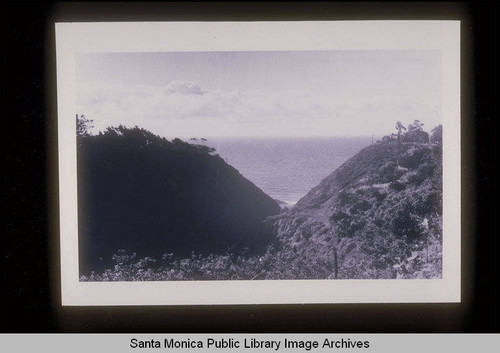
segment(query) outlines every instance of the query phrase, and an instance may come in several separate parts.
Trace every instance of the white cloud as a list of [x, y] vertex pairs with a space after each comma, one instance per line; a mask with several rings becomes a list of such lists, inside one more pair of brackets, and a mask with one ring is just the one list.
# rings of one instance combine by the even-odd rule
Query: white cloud
[[287, 90], [256, 89], [252, 90], [205, 90], [194, 82], [175, 80], [162, 87], [131, 85], [98, 85], [79, 82], [77, 93], [77, 114], [83, 114], [94, 121], [97, 130], [104, 130], [107, 126], [123, 124], [129, 126], [137, 125], [151, 130], [156, 133], [169, 137], [178, 136], [257, 135], [320, 135], [343, 134], [384, 134], [392, 130], [395, 121], [400, 120], [407, 123], [417, 118], [430, 126], [438, 124], [439, 118], [439, 103], [437, 95], [424, 100], [411, 95], [385, 95], [375, 92], [358, 96], [348, 90], [334, 92], [292, 87]]
[[194, 83], [189, 81], [181, 80], [174, 80], [169, 83], [160, 90], [162, 95], [170, 95], [176, 93], [186, 95], [200, 95], [205, 94], [201, 87]]

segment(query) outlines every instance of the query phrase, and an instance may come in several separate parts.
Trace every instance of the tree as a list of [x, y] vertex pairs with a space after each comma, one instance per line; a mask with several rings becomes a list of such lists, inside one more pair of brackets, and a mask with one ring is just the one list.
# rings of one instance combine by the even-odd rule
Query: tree
[[433, 129], [431, 131], [430, 142], [434, 144], [441, 144], [442, 142], [442, 125], [438, 125]]
[[409, 124], [408, 127], [408, 133], [410, 133], [414, 131], [422, 131], [422, 128], [424, 124], [422, 123], [418, 120], [414, 120], [413, 124]]
[[90, 130], [94, 128], [93, 121], [93, 120], [88, 119], [83, 115], [78, 116], [78, 114], [76, 114], [76, 127], [77, 137], [86, 137], [90, 135]]
[[407, 133], [404, 134], [403, 139], [404, 143], [405, 142], [424, 143], [428, 143], [429, 139], [429, 136], [427, 132], [423, 131], [423, 128], [422, 128], [424, 124], [422, 123], [418, 120], [414, 120], [413, 124], [409, 124]]
[[400, 135], [401, 137], [402, 130], [407, 130], [401, 122], [402, 121], [397, 121], [395, 128], [398, 130], [398, 134], [397, 137], [399, 141], [400, 139]]

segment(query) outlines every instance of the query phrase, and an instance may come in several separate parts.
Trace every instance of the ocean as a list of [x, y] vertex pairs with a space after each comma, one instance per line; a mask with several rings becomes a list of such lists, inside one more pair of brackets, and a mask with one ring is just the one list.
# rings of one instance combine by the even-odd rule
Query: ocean
[[267, 194], [277, 200], [293, 205], [326, 177], [342, 164], [372, 142], [372, 136], [362, 136], [360, 137], [325, 137], [303, 138], [250, 138], [246, 137], [218, 138], [210, 138], [204, 144], [214, 147], [219, 155], [229, 164], [238, 169], [241, 174], [255, 184]]

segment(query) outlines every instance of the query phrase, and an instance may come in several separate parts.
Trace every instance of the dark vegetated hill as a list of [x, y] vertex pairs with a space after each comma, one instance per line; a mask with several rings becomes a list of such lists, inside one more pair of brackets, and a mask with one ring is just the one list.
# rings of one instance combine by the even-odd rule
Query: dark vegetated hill
[[247, 247], [252, 254], [262, 253], [275, 239], [263, 223], [264, 219], [280, 212], [279, 205], [206, 146], [192, 145], [177, 139], [170, 142], [143, 129], [136, 128], [130, 129], [119, 126], [96, 136], [78, 136], [78, 157], [79, 239], [80, 273], [102, 270], [111, 265], [112, 257], [119, 249], [137, 253], [139, 257], [149, 256], [159, 258], [166, 253], [173, 253], [177, 256], [188, 256], [193, 252], [204, 254], [215, 254], [236, 253]]

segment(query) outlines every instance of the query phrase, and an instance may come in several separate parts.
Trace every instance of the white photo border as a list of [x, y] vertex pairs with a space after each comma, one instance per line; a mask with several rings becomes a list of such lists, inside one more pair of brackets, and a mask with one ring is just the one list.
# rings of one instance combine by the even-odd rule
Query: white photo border
[[[457, 303], [461, 301], [461, 254], [460, 121], [460, 21], [329, 21], [279, 22], [106, 22], [56, 23], [57, 106], [58, 128], [61, 276], [62, 306], [134, 305], [292, 304], [311, 303]], [[75, 58], [77, 53], [94, 53], [194, 51], [285, 51], [290, 50], [441, 50], [442, 80], [443, 163], [443, 270], [441, 279], [395, 280], [273, 280], [251, 281], [181, 281], [159, 282], [80, 282], [78, 267], [77, 179], [75, 110], [76, 102], [76, 81]]]

